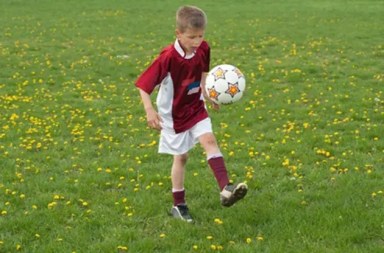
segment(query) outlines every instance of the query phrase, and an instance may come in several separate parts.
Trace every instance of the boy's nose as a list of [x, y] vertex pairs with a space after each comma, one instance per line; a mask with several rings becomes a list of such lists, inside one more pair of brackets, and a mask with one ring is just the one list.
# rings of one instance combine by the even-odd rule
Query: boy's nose
[[193, 45], [195, 46], [199, 46], [201, 44], [202, 40], [203, 39], [196, 39], [193, 41]]

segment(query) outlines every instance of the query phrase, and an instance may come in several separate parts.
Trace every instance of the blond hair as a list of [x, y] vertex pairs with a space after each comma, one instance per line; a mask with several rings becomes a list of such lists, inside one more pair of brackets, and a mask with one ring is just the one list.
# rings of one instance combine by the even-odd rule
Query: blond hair
[[176, 15], [176, 27], [180, 32], [184, 32], [187, 29], [205, 29], [205, 28], [207, 24], [207, 17], [204, 11], [197, 7], [193, 6], [182, 6], [177, 10]]

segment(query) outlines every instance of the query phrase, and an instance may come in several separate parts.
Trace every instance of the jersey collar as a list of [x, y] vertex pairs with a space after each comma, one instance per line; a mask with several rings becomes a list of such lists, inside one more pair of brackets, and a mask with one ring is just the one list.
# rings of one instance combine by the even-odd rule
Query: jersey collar
[[185, 51], [182, 48], [178, 40], [176, 38], [175, 44], [174, 42], [174, 47], [176, 50], [180, 55], [181, 56], [185, 59], [190, 59], [194, 56], [196, 52], [194, 52], [190, 54], [187, 55]]

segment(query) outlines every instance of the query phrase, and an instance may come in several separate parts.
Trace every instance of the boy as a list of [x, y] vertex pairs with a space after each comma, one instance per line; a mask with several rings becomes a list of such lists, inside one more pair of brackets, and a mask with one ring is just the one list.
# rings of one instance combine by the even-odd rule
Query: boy
[[[235, 184], [230, 183], [224, 161], [212, 130], [212, 125], [205, 106], [203, 96], [211, 103], [214, 109], [218, 109], [218, 105], [209, 100], [204, 89], [206, 75], [209, 70], [210, 58], [210, 49], [204, 37], [207, 20], [205, 13], [199, 8], [192, 6], [184, 6], [179, 8], [176, 14], [176, 41], [165, 48], [149, 67], [141, 75], [136, 82], [146, 113], [148, 126], [161, 131], [159, 145], [159, 153], [173, 154], [173, 161], [171, 172], [173, 203], [171, 213], [174, 217], [190, 222], [192, 221], [185, 199], [184, 179], [186, 162], [188, 158], [188, 151], [199, 141], [207, 155], [207, 161], [212, 170], [220, 189], [220, 198], [222, 206], [230, 206], [245, 196], [247, 192], [247, 185], [243, 183]], [[158, 84], [160, 86], [156, 102], [158, 113], [152, 105], [150, 95]]]

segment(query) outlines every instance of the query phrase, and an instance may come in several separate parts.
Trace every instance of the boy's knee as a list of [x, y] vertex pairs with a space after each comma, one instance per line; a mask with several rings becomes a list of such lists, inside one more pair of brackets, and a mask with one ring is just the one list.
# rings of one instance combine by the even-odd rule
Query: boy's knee
[[188, 153], [187, 153], [180, 155], [176, 155], [174, 156], [174, 160], [179, 162], [186, 163], [188, 159]]
[[207, 136], [204, 140], [205, 144], [205, 145], [209, 147], [216, 146], [217, 146], [217, 143], [215, 137], [212, 135]]

